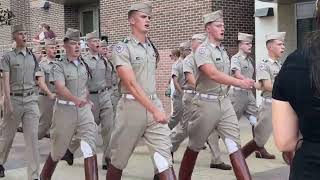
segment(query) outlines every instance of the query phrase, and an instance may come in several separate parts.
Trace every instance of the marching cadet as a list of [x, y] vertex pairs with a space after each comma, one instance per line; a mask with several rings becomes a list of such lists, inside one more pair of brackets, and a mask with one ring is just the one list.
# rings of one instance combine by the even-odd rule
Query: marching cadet
[[112, 68], [112, 90], [111, 99], [114, 110], [114, 116], [116, 115], [116, 111], [118, 102], [121, 97], [121, 95], [118, 86], [118, 76], [115, 68], [111, 60], [112, 54], [112, 50], [113, 46], [112, 45], [108, 45], [107, 49], [107, 53], [105, 54], [105, 58], [109, 61], [107, 61]]
[[[113, 115], [114, 115], [113, 119], [115, 118], [116, 114], [117, 105], [119, 100], [121, 96], [118, 87], [118, 78], [116, 70], [111, 60], [112, 54], [112, 50], [113, 46], [112, 45], [108, 45], [106, 41], [104, 39], [100, 44], [100, 54], [101, 54], [103, 59], [107, 62], [107, 64], [111, 70], [110, 72], [111, 72], [110, 76], [107, 76], [110, 78], [107, 78], [107, 82], [111, 84], [112, 87], [110, 91], [111, 99], [113, 110]], [[103, 164], [103, 168], [105, 167]]]
[[261, 150], [267, 142], [272, 132], [272, 109], [271, 105], [272, 99], [272, 91], [274, 80], [281, 68], [281, 64], [280, 59], [284, 53], [285, 47], [284, 43], [286, 32], [277, 32], [279, 33], [266, 34], [266, 45], [268, 52], [268, 58], [263, 60], [257, 67], [257, 80], [260, 85], [259, 89], [262, 90], [262, 102], [259, 108], [258, 113], [258, 122], [255, 127], [254, 130], [255, 137], [250, 141], [242, 148], [243, 154], [247, 158], [252, 152]]
[[111, 163], [108, 168], [106, 179], [113, 180], [120, 180], [122, 175], [122, 171], [127, 165], [129, 159], [135, 147], [141, 138], [145, 140], [146, 143], [149, 147], [156, 172], [155, 178], [162, 180], [171, 180], [176, 179], [172, 165], [172, 160], [170, 152], [171, 142], [169, 137], [170, 133], [167, 123], [167, 118], [160, 101], [156, 94], [156, 84], [155, 73], [157, 64], [159, 60], [159, 53], [151, 41], [146, 37], [150, 27], [150, 21], [152, 8], [150, 2], [132, 3], [128, 13], [128, 19], [131, 29], [131, 34], [121, 42], [115, 46], [112, 57], [112, 61], [116, 68], [120, 79], [119, 85], [121, 88], [122, 97], [119, 102], [117, 108], [117, 113], [115, 123], [115, 128], [112, 134], [110, 145], [111, 147]]
[[[188, 135], [187, 131], [188, 125], [189, 120], [192, 114], [191, 104], [192, 100], [196, 93], [194, 90], [195, 88], [195, 77], [197, 77], [198, 71], [195, 62], [194, 57], [194, 53], [196, 50], [207, 37], [203, 34], [194, 34], [191, 39], [191, 47], [192, 51], [190, 55], [187, 56], [183, 62], [183, 72], [185, 76], [185, 80], [182, 87], [184, 92], [182, 100], [183, 102], [183, 115], [182, 119], [179, 123], [173, 130], [171, 137], [172, 145], [173, 145], [171, 150], [172, 154], [177, 150], [179, 146], [184, 140]], [[214, 133], [208, 138], [207, 145], [208, 143], [212, 153], [212, 158], [210, 168], [215, 168], [225, 170], [231, 170], [231, 166], [226, 164], [221, 160], [221, 156], [218, 142], [219, 140], [217, 133]]]
[[[231, 58], [231, 71], [234, 76], [239, 79], [253, 78], [254, 72], [253, 59], [250, 57], [252, 45], [253, 35], [244, 33], [238, 33], [238, 40], [239, 52]], [[230, 97], [235, 111], [239, 121], [243, 114], [249, 121], [252, 127], [252, 132], [254, 137], [254, 128], [257, 123], [256, 115], [258, 110], [255, 98], [251, 90], [242, 89], [237, 87], [232, 87], [230, 93]], [[260, 147], [256, 152], [256, 158], [272, 159], [276, 159], [274, 155], [268, 153], [264, 147]]]
[[182, 120], [183, 114], [183, 105], [182, 101], [183, 91], [182, 87], [185, 79], [182, 68], [185, 57], [190, 54], [190, 43], [191, 42], [187, 41], [182, 43], [179, 46], [180, 56], [178, 60], [173, 64], [171, 74], [173, 82], [175, 89], [172, 100], [173, 102], [173, 110], [170, 121], [169, 121], [168, 125], [170, 129], [172, 129]]
[[38, 138], [41, 139], [44, 137], [48, 137], [47, 133], [51, 126], [52, 122], [53, 108], [55, 101], [55, 97], [56, 97], [54, 85], [50, 83], [49, 79], [51, 71], [51, 69], [54, 63], [57, 51], [57, 43], [56, 41], [52, 39], [53, 40], [46, 39], [45, 41], [46, 57], [45, 57], [41, 60], [39, 65], [41, 69], [44, 74], [44, 81], [39, 81], [39, 86], [41, 90], [39, 93], [39, 102], [40, 116], [38, 132]]
[[41, 173], [41, 180], [50, 180], [57, 164], [66, 151], [73, 137], [80, 141], [81, 150], [83, 154], [84, 158], [85, 179], [88, 180], [98, 179], [98, 175], [96, 151], [97, 126], [94, 120], [94, 117], [91, 110], [92, 106], [92, 102], [88, 98], [88, 94], [87, 83], [89, 78], [92, 77], [87, 64], [80, 59], [80, 32], [77, 30], [69, 28], [67, 31], [63, 41], [66, 52], [66, 56], [62, 59], [54, 64], [51, 71], [50, 81], [54, 82], [57, 96], [52, 122], [51, 133], [51, 154], [49, 154]]
[[224, 39], [224, 29], [223, 14], [221, 10], [205, 15], [204, 18], [205, 29], [208, 37], [196, 51], [195, 54], [195, 63], [199, 71], [196, 82], [196, 89], [197, 94], [192, 101], [192, 116], [189, 123], [188, 129], [189, 139], [189, 143], [182, 160], [179, 175], [179, 180], [187, 180], [191, 179], [192, 174], [198, 154], [211, 133], [217, 131], [225, 143], [230, 156], [231, 163], [237, 179], [248, 180], [252, 179], [246, 163], [240, 148], [240, 134], [238, 121], [230, 100], [227, 94], [229, 85], [240, 87], [244, 89], [249, 89], [253, 87], [254, 83], [253, 79], [238, 79], [230, 76], [230, 62], [226, 51], [220, 42]]
[[26, 41], [27, 39], [26, 32], [23, 25], [15, 25], [12, 32], [13, 38], [16, 43], [16, 45], [14, 49], [3, 56], [0, 63], [0, 69], [3, 73], [4, 97], [4, 118], [0, 123], [0, 177], [5, 177], [3, 165], [6, 161], [11, 148], [14, 137], [18, 126], [21, 121], [24, 131], [24, 136], [26, 147], [26, 156], [28, 164], [28, 180], [39, 179], [39, 155], [38, 136], [39, 114], [38, 100], [36, 82], [39, 77], [43, 76], [38, 63], [31, 51], [26, 48]]
[[[111, 132], [114, 124], [113, 121], [113, 110], [110, 96], [111, 96], [110, 89], [111, 91], [112, 86], [110, 81], [112, 69], [102, 57], [99, 53], [100, 43], [99, 36], [98, 32], [94, 31], [86, 35], [87, 42], [89, 50], [83, 57], [85, 63], [87, 64], [92, 77], [88, 82], [89, 95], [89, 99], [93, 102], [94, 107], [92, 110], [96, 124], [99, 125], [101, 124], [101, 134], [103, 142], [103, 153], [104, 151], [102, 162], [104, 169], [107, 169], [107, 166], [110, 160], [110, 154], [108, 146], [111, 136]], [[77, 142], [71, 148], [71, 144], [70, 147], [71, 152], [75, 152], [75, 150], [80, 146], [79, 141], [75, 141]]]

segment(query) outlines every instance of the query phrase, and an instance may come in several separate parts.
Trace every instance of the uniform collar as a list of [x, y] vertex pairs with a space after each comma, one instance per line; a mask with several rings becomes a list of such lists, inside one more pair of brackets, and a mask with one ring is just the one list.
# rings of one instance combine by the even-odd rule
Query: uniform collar
[[95, 55], [92, 55], [90, 51], [88, 51], [88, 57], [89, 55], [90, 59], [94, 59], [97, 60], [101, 57], [100, 56], [99, 54]]
[[221, 51], [225, 49], [223, 45], [220, 43], [220, 46], [217, 45], [210, 42], [208, 37], [205, 41], [205, 43], [213, 48], [213, 49], [217, 49]]
[[239, 55], [244, 58], [246, 59], [249, 58], [249, 55], [248, 55], [241, 51], [239, 51], [238, 54]]
[[27, 53], [27, 48], [23, 49], [19, 49], [15, 48], [14, 51], [17, 55], [18, 54], [20, 53], [24, 55], [25, 57]]
[[[128, 40], [132, 40], [132, 42], [133, 42], [137, 45], [142, 45], [144, 47], [142, 43], [140, 42], [139, 41], [136, 37], [135, 38], [133, 34], [130, 34], [128, 38]], [[146, 43], [149, 47], [150, 46], [150, 42], [148, 38], [146, 36]]]

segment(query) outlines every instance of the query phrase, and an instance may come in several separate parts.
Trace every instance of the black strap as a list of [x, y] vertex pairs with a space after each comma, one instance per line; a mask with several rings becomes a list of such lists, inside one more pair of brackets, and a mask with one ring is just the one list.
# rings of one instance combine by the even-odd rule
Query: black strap
[[35, 66], [33, 74], [35, 80], [36, 80], [36, 76], [35, 75], [37, 67], [39, 68], [39, 64], [34, 54], [31, 50], [28, 50], [26, 51], [32, 55], [34, 60]]
[[86, 63], [82, 57], [81, 55], [79, 59], [80, 59], [80, 62], [81, 60], [84, 64], [88, 74], [88, 78], [92, 79], [92, 75], [89, 68], [88, 64]]
[[148, 36], [148, 39], [155, 52], [156, 56], [156, 59], [157, 65], [160, 60], [160, 55], [158, 50], [154, 44]]

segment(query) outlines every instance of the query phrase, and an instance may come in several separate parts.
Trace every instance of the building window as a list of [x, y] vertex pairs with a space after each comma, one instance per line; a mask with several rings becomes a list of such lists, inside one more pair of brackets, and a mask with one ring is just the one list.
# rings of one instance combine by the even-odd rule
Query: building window
[[296, 5], [296, 9], [297, 29], [297, 44], [298, 48], [299, 48], [303, 47], [305, 40], [305, 38], [306, 34], [316, 29], [315, 14], [315, 1], [311, 1], [313, 2], [309, 2], [297, 3]]

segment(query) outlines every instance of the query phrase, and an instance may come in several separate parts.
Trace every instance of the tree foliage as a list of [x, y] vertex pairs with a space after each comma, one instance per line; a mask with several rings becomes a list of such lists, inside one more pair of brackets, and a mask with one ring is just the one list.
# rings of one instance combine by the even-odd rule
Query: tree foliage
[[1, 3], [0, 5], [0, 26], [5, 25], [11, 25], [13, 20], [15, 16], [12, 11], [8, 10], [10, 9], [5, 9], [1, 7]]

